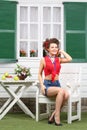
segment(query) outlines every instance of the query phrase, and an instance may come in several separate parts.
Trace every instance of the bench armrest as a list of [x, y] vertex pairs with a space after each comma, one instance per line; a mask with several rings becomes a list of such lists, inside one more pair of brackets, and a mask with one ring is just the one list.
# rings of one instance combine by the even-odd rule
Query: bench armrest
[[80, 84], [78, 80], [77, 82], [69, 83], [66, 84], [66, 86], [69, 92], [73, 94], [79, 93], [80, 95]]

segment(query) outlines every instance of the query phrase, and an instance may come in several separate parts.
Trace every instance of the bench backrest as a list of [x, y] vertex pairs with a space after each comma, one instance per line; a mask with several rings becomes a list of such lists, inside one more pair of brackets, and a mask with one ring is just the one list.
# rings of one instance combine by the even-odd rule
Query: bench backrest
[[66, 87], [66, 83], [70, 83], [71, 84], [77, 82], [79, 79], [79, 70], [76, 68], [69, 67], [63, 66], [60, 73], [59, 78], [61, 85], [61, 87]]
[[87, 67], [85, 66], [84, 66], [80, 68], [80, 87], [81, 97], [83, 98], [87, 98]]

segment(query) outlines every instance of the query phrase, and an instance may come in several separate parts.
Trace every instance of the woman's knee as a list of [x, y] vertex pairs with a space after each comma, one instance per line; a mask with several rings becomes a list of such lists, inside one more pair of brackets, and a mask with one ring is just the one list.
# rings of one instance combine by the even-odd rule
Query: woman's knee
[[63, 97], [65, 93], [63, 89], [60, 89], [59, 93], [63, 95]]

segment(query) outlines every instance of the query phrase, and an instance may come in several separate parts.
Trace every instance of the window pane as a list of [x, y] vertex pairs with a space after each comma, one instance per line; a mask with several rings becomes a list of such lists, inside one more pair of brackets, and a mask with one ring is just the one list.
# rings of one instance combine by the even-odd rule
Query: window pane
[[28, 49], [27, 51], [28, 47], [28, 43], [23, 41], [24, 42], [20, 42], [20, 57], [24, 57], [28, 56]]
[[38, 7], [30, 7], [30, 22], [38, 22]]
[[30, 57], [38, 57], [38, 43], [36, 42], [30, 42]]
[[50, 36], [51, 29], [51, 25], [44, 25], [43, 28], [43, 39], [49, 38]]
[[61, 25], [54, 24], [53, 27], [53, 37], [55, 37], [59, 39], [61, 39]]
[[38, 39], [38, 25], [36, 24], [31, 24], [30, 27], [30, 39]]
[[20, 37], [21, 39], [25, 39], [28, 38], [28, 25], [26, 24], [21, 24], [20, 27]]
[[22, 22], [26, 21], [24, 22], [28, 21], [28, 7], [21, 7], [20, 10], [20, 21]]
[[53, 10], [53, 22], [61, 22], [61, 8], [57, 7], [54, 7]]
[[43, 22], [50, 22], [51, 20], [51, 7], [44, 7], [43, 10]]

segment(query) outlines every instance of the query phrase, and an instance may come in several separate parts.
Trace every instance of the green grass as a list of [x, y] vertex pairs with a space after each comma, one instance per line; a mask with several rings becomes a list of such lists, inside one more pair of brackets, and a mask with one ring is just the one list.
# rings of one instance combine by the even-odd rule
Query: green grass
[[35, 120], [28, 116], [24, 114], [14, 113], [10, 114], [8, 114], [1, 120], [0, 121], [0, 130], [56, 130], [60, 129], [61, 130], [78, 130], [76, 129], [83, 130], [87, 130], [87, 113], [82, 113], [81, 121], [75, 121], [71, 124], [67, 124], [67, 117], [66, 113], [62, 113], [61, 116], [61, 121], [63, 124], [63, 126], [61, 127], [56, 126], [53, 124], [49, 125], [47, 122], [47, 119], [37, 122]]

